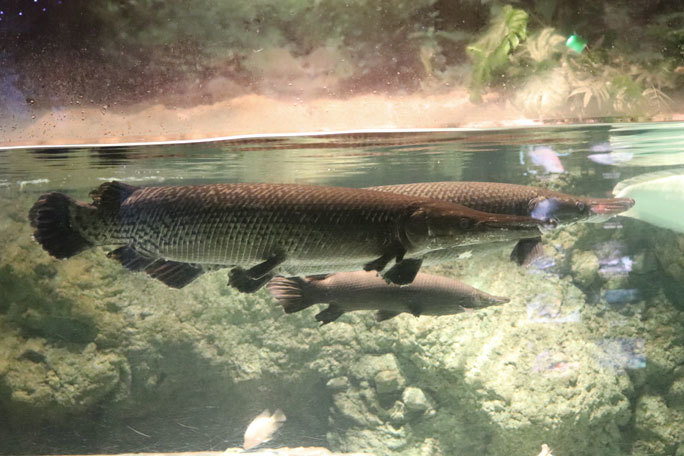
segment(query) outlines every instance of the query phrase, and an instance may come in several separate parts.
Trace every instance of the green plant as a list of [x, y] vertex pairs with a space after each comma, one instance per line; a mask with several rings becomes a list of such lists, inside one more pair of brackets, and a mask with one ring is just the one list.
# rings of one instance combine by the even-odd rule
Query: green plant
[[472, 101], [480, 101], [482, 89], [491, 81], [493, 72], [504, 66], [508, 61], [509, 55], [527, 36], [527, 26], [528, 16], [526, 12], [520, 9], [516, 9], [509, 5], [505, 5], [492, 19], [489, 28], [479, 40], [467, 47], [467, 52], [474, 64], [470, 87]]

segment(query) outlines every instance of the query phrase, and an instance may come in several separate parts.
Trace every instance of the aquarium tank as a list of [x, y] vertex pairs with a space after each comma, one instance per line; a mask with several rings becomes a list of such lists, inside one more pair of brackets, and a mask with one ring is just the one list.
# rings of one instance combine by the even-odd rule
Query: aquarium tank
[[565, 456], [684, 456], [684, 8], [676, 0], [411, 0], [1, 0], [0, 15], [0, 455], [170, 455]]

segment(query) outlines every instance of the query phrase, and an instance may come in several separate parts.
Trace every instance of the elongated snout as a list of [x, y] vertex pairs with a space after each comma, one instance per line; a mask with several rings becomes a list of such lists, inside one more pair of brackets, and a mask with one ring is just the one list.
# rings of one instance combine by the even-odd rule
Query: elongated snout
[[626, 211], [635, 205], [635, 201], [631, 198], [603, 198], [599, 199], [591, 200], [588, 203], [590, 212], [595, 215], [616, 215]]

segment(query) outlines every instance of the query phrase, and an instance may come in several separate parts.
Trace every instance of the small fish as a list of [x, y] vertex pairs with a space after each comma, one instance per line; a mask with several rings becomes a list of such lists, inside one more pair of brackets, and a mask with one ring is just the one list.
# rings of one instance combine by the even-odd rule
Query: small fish
[[591, 154], [587, 157], [592, 161], [599, 164], [608, 165], [615, 165], [619, 164], [626, 163], [633, 159], [633, 155], [631, 152], [621, 151], [615, 151], [611, 152]]
[[426, 315], [447, 315], [459, 313], [468, 309], [481, 308], [506, 303], [509, 299], [488, 294], [459, 281], [431, 274], [419, 273], [411, 284], [404, 286], [389, 284], [375, 272], [358, 271], [339, 273], [317, 277], [293, 278], [275, 277], [266, 287], [282, 306], [286, 313], [298, 312], [318, 303], [329, 303], [328, 307], [315, 316], [316, 320], [326, 324], [336, 320], [344, 313], [359, 310], [376, 310], [375, 319], [379, 322], [389, 319], [403, 312], [410, 313], [415, 316]]
[[644, 174], [618, 183], [612, 193], [618, 197], [632, 197], [638, 202], [621, 216], [642, 220], [656, 226], [673, 230], [680, 233], [684, 233], [684, 167], [676, 170], [670, 170]]
[[550, 148], [545, 146], [538, 146], [527, 152], [527, 154], [534, 165], [542, 167], [547, 174], [556, 174], [565, 173], [565, 170], [559, 158], [557, 153]]
[[[561, 226], [579, 222], [598, 222], [625, 211], [634, 206], [634, 200], [630, 198], [596, 198], [576, 196], [537, 187], [504, 183], [482, 182], [427, 182], [423, 183], [404, 184], [370, 187], [370, 189], [436, 199], [463, 205], [479, 211], [491, 213], [527, 216], [539, 219], [553, 219]], [[511, 254], [511, 259], [522, 265], [527, 265], [543, 253], [541, 239], [539, 235], [520, 240]], [[453, 249], [447, 252], [431, 252], [426, 259], [426, 264], [431, 264], [430, 259], [439, 257], [441, 262], [447, 256], [457, 257], [461, 249]]]
[[218, 184], [194, 186], [139, 187], [115, 181], [105, 183], [91, 192], [92, 204], [76, 201], [64, 194], [55, 192], [42, 195], [28, 213], [36, 240], [56, 259], [68, 258], [88, 248], [99, 245], [116, 247], [107, 255], [131, 271], [142, 271], [172, 287], [181, 288], [208, 270], [230, 266], [230, 285], [242, 292], [255, 292], [277, 273], [292, 275], [345, 271], [361, 269], [383, 271], [391, 262], [395, 263], [382, 276], [389, 281], [399, 284], [410, 283], [421, 266], [423, 257], [433, 250], [496, 240], [525, 238], [537, 232], [539, 226], [554, 225], [553, 221], [541, 221], [528, 216], [489, 214], [444, 201], [361, 189], [289, 184]]
[[282, 425], [286, 421], [286, 417], [280, 409], [276, 410], [272, 415], [267, 408], [251, 422], [245, 431], [243, 447], [246, 450], [253, 448], [272, 439], [274, 434]]

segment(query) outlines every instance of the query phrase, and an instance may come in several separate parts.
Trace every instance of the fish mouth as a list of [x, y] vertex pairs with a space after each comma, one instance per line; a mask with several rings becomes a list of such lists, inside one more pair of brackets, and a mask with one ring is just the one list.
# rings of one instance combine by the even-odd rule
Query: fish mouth
[[591, 202], [589, 206], [590, 212], [595, 215], [614, 215], [626, 211], [635, 205], [635, 201], [631, 198], [613, 198], [611, 199], [604, 199]]
[[464, 307], [464, 311], [474, 311], [474, 310], [496, 305], [503, 304], [510, 302], [510, 298], [499, 296], [489, 295], [485, 297], [481, 297], [474, 302], [472, 306]]

